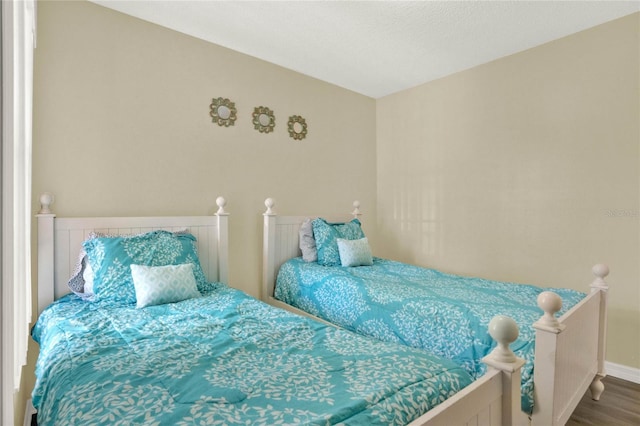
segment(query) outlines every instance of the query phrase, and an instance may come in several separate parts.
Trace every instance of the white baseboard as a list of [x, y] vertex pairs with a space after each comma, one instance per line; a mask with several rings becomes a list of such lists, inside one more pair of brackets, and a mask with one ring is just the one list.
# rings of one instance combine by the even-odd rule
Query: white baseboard
[[635, 368], [606, 361], [605, 364], [605, 370], [607, 375], [635, 383], [640, 384], [640, 369]]
[[32, 404], [32, 400], [30, 399], [29, 399], [26, 404], [25, 408], [25, 412], [24, 423], [23, 421], [24, 426], [30, 426], [31, 424], [31, 419], [32, 415], [36, 413], [36, 411]]

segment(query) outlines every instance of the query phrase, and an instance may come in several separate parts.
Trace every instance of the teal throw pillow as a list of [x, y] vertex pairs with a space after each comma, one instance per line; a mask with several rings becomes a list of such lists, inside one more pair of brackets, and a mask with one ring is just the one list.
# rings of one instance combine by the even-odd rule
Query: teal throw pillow
[[365, 237], [364, 233], [361, 228], [361, 224], [358, 219], [354, 219], [346, 223], [329, 223], [325, 220], [321, 218], [317, 218], [312, 222], [313, 232], [316, 243], [318, 264], [325, 266], [340, 266], [341, 264], [337, 240], [339, 238], [350, 240], [360, 239]]
[[107, 300], [122, 304], [136, 304], [136, 296], [130, 268], [132, 264], [148, 266], [163, 266], [189, 263], [193, 264], [193, 273], [199, 289], [207, 285], [206, 280], [198, 259], [195, 236], [188, 234], [176, 235], [170, 232], [160, 230], [134, 236], [104, 237], [86, 240], [83, 244], [92, 270], [94, 274], [94, 281], [92, 301], [100, 301]]

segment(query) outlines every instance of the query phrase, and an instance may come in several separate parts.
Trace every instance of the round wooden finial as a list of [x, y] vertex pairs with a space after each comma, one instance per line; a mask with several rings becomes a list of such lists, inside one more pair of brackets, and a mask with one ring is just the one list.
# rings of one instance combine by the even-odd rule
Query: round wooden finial
[[598, 278], [603, 279], [608, 275], [610, 271], [608, 266], [604, 264], [597, 264], [593, 266], [592, 271], [593, 275], [597, 277]]
[[560, 322], [555, 318], [555, 314], [562, 308], [562, 300], [560, 296], [553, 292], [549, 291], [544, 291], [538, 295], [537, 302], [539, 307], [544, 311], [544, 315], [540, 318], [539, 322], [544, 325], [552, 327], [558, 327]]
[[606, 291], [608, 289], [608, 285], [604, 279], [609, 273], [609, 267], [604, 264], [595, 264], [592, 269], [592, 273], [594, 274], [595, 278], [591, 285], [592, 291], [598, 290], [598, 289]]
[[48, 192], [46, 192], [40, 195], [41, 210], [37, 213], [42, 214], [51, 214], [50, 206], [54, 203], [55, 199], [54, 195]]
[[515, 362], [517, 358], [513, 352], [509, 347], [510, 344], [516, 340], [519, 334], [519, 330], [515, 321], [510, 317], [502, 315], [497, 315], [489, 322], [489, 333], [493, 339], [497, 342], [496, 348], [492, 351], [491, 356], [495, 361], [508, 363]]
[[218, 212], [217, 210], [216, 214], [220, 215], [229, 214], [225, 211], [224, 207], [226, 206], [226, 201], [224, 197], [220, 196], [216, 198], [216, 203], [218, 207]]
[[360, 208], [360, 202], [357, 200], [356, 199], [353, 203], [354, 210], [353, 210], [351, 214], [356, 218], [361, 215]]
[[272, 198], [267, 198], [264, 203], [267, 208], [266, 212], [263, 214], [268, 215], [273, 215], [274, 213], [273, 208], [275, 204], [275, 200]]

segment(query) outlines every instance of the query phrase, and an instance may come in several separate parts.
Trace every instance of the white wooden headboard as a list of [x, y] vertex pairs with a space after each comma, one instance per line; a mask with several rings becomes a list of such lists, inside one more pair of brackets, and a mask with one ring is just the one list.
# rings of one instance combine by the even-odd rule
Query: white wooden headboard
[[75, 268], [82, 243], [92, 231], [117, 235], [144, 233], [155, 230], [175, 231], [185, 229], [196, 237], [199, 257], [203, 271], [208, 280], [227, 283], [228, 277], [228, 214], [224, 209], [226, 202], [221, 196], [216, 199], [218, 210], [214, 216], [134, 217], [105, 217], [59, 218], [49, 209], [54, 197], [50, 194], [43, 194], [40, 198], [42, 207], [37, 215], [38, 221], [38, 308], [39, 312], [55, 300], [70, 292], [67, 283]]

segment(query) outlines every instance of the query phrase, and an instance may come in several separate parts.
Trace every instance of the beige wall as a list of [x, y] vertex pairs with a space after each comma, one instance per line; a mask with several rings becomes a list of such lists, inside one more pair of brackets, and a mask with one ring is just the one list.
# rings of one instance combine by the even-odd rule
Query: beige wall
[[[263, 200], [268, 196], [274, 197], [281, 213], [322, 210], [329, 213], [350, 212], [352, 201], [357, 198], [371, 215], [375, 206], [375, 100], [256, 59], [86, 2], [40, 2], [38, 13], [38, 45], [35, 58], [35, 88], [33, 175], [34, 209], [39, 194], [46, 189], [56, 195], [54, 210], [59, 216], [212, 214], [218, 194], [227, 197], [230, 214], [231, 258], [230, 284], [259, 297]], [[208, 112], [212, 97], [225, 96], [236, 102], [238, 117], [235, 126], [227, 128], [213, 124]], [[250, 116], [255, 106], [268, 106], [276, 113], [275, 133], [263, 134], [253, 129]], [[309, 128], [307, 139], [298, 142], [288, 136], [286, 121], [294, 113], [306, 118]]]
[[386, 243], [379, 255], [449, 271], [501, 280], [569, 287], [588, 292], [592, 265], [601, 261], [611, 266], [608, 361], [640, 368], [640, 277], [639, 78], [639, 18], [637, 14], [384, 98], [377, 100], [377, 195], [378, 238]]

